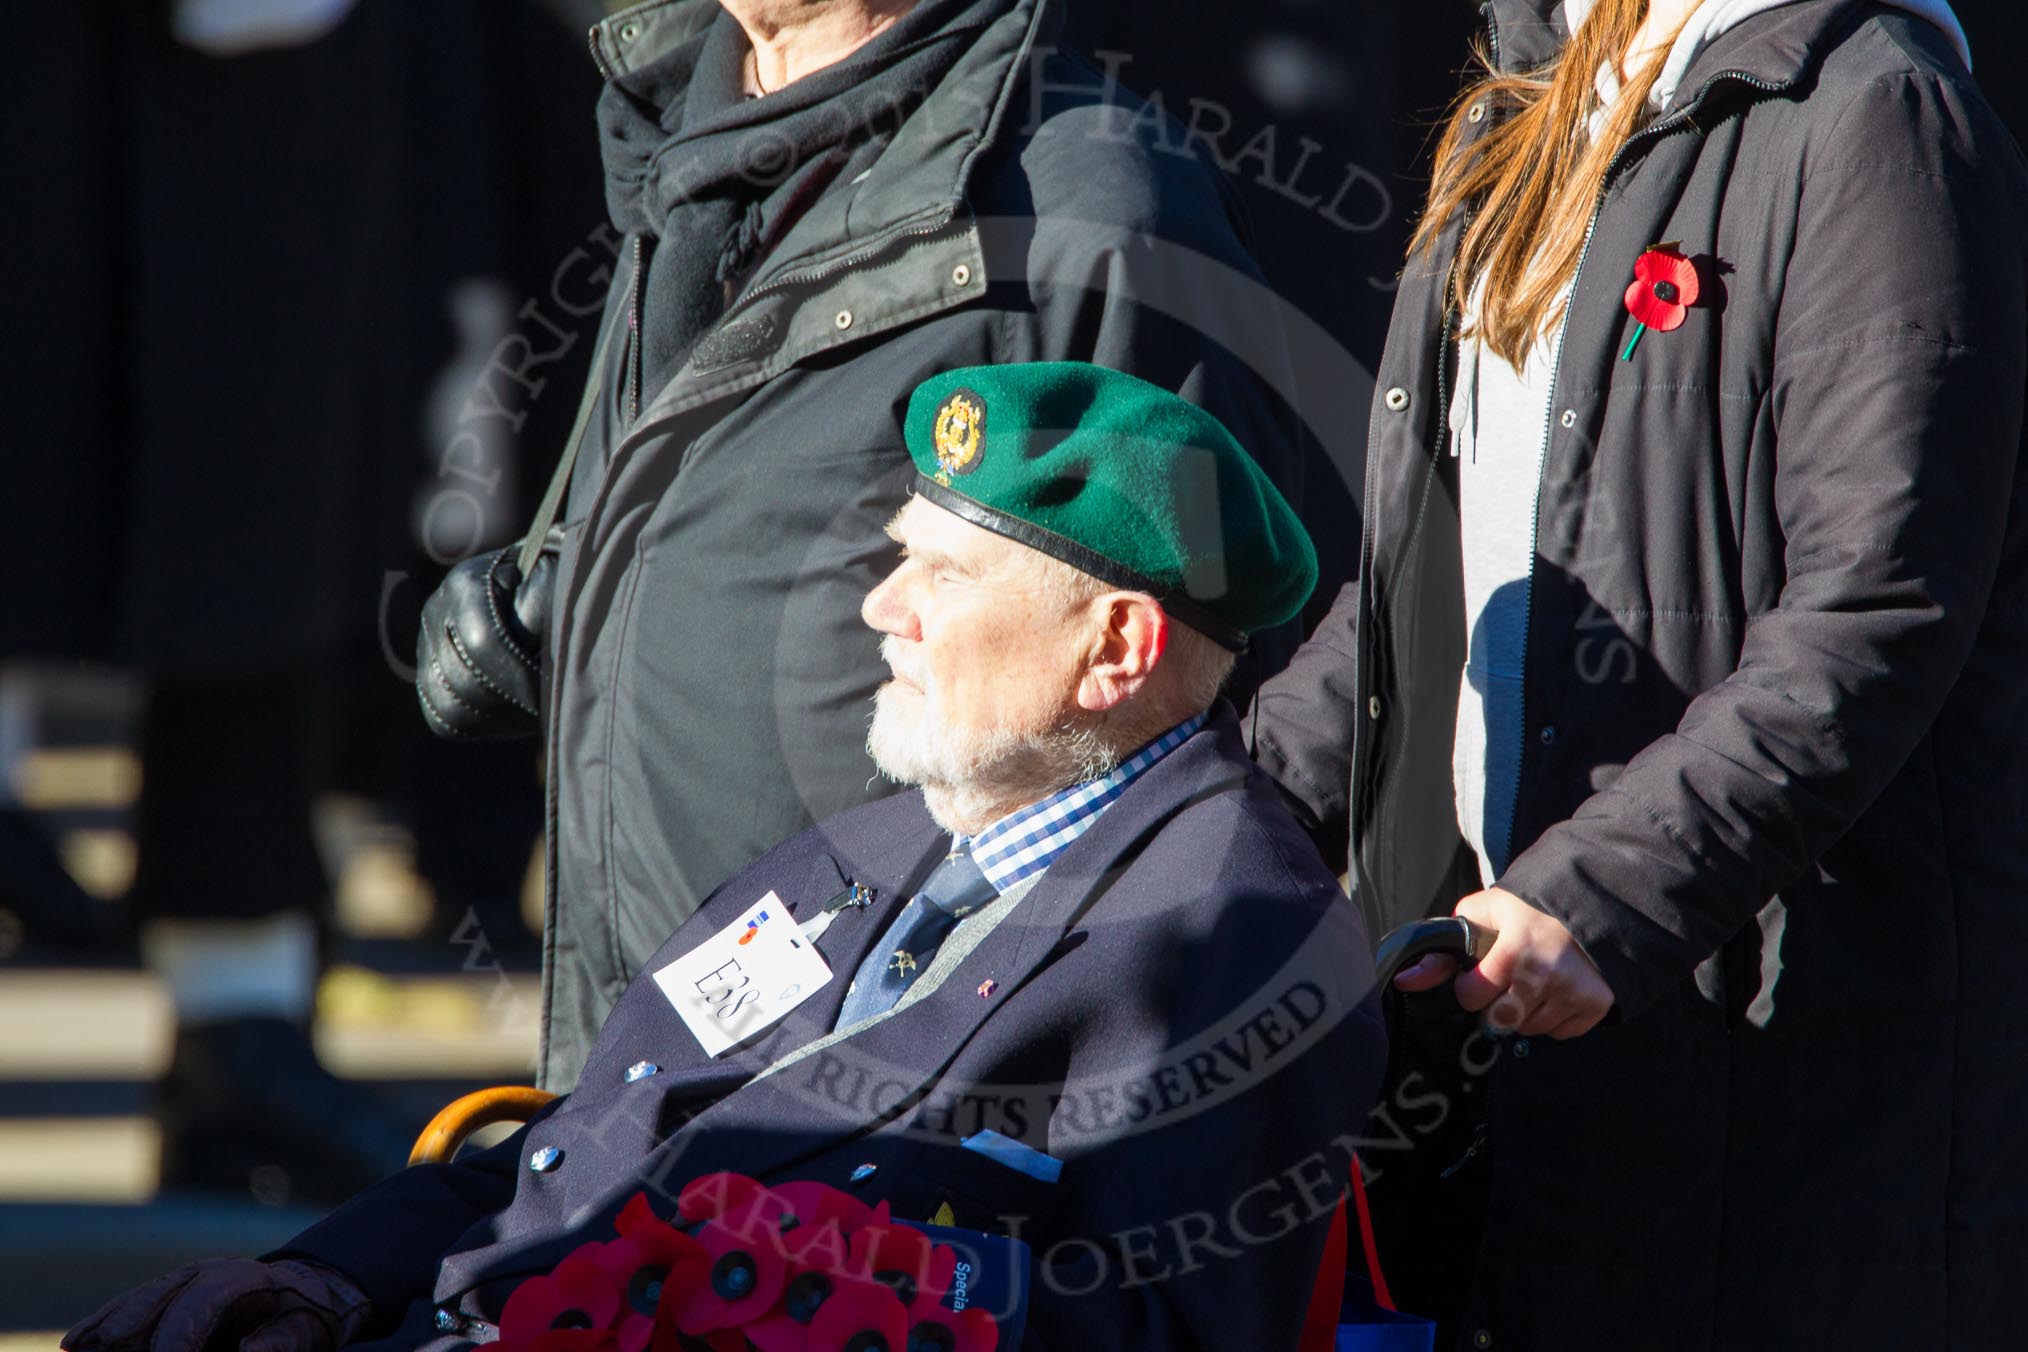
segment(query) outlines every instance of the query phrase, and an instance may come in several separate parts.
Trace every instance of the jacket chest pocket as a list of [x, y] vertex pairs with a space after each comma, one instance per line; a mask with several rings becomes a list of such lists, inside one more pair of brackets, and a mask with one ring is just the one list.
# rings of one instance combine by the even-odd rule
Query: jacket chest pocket
[[942, 1141], [925, 1147], [888, 1195], [895, 1214], [911, 1219], [1026, 1238], [1045, 1230], [1066, 1199], [1065, 1184], [1038, 1177], [954, 1142]]

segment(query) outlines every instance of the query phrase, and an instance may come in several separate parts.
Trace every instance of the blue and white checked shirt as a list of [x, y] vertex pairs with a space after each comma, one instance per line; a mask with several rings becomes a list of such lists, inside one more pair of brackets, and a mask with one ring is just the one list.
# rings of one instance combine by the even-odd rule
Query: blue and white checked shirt
[[[1104, 776], [1062, 789], [1042, 800], [1007, 815], [972, 838], [955, 837], [951, 856], [930, 879], [932, 884], [949, 869], [944, 891], [932, 897], [928, 885], [906, 906], [867, 953], [846, 992], [836, 1026], [841, 1030], [894, 1007], [960, 919], [1019, 883], [1043, 873], [1137, 778], [1205, 725], [1205, 715], [1199, 714], [1158, 737]], [[961, 902], [968, 888], [983, 893], [984, 900]], [[969, 846], [970, 861], [961, 857]]]
[[1066, 848], [1094, 824], [1105, 808], [1118, 799], [1132, 782], [1204, 726], [1207, 715], [1199, 713], [1155, 739], [1104, 776], [1065, 788], [1001, 819], [970, 839], [972, 855], [997, 892], [1003, 893], [1017, 883], [1044, 871]]

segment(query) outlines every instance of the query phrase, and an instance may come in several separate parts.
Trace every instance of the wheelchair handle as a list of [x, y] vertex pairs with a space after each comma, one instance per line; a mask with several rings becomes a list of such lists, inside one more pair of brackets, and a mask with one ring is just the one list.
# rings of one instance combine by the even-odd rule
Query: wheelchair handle
[[1424, 957], [1441, 954], [1455, 958], [1464, 966], [1473, 966], [1485, 955], [1497, 937], [1497, 932], [1475, 924], [1464, 917], [1454, 915], [1408, 923], [1389, 931], [1376, 946], [1374, 960], [1382, 988], [1389, 987], [1398, 973]]

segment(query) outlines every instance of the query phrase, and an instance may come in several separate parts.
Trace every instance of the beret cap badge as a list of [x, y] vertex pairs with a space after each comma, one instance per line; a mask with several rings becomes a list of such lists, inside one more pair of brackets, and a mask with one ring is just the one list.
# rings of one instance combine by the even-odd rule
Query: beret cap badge
[[[917, 474], [912, 490], [937, 508], [1056, 559], [1110, 586], [1150, 594], [1174, 618], [1235, 653], [1246, 647], [1248, 634], [1283, 624], [1296, 616], [1317, 582], [1316, 552], [1298, 516], [1256, 461], [1216, 417], [1167, 388], [1112, 369], [1084, 362], [1010, 363], [953, 368], [925, 378], [911, 394], [902, 436]], [[993, 445], [990, 457], [984, 445], [989, 407]]]
[[938, 409], [934, 420], [933, 445], [939, 470], [936, 479], [947, 486], [951, 476], [971, 473], [978, 468], [981, 461], [985, 415], [985, 401], [975, 392], [966, 387], [951, 392]]

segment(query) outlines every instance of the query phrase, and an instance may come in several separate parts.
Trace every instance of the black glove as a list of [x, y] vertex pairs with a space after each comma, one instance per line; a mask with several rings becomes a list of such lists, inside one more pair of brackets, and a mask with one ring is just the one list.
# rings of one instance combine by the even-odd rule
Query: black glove
[[424, 605], [417, 654], [417, 690], [425, 718], [435, 733], [449, 740], [506, 740], [535, 735], [539, 730], [540, 652], [553, 594], [556, 562], [562, 536], [561, 528], [551, 528], [527, 580], [520, 578], [517, 562], [520, 544], [468, 558], [454, 567]]
[[71, 1352], [201, 1352], [209, 1346], [247, 1352], [323, 1352], [340, 1347], [358, 1331], [371, 1312], [370, 1302], [350, 1281], [331, 1269], [301, 1261], [265, 1262], [247, 1259], [215, 1259], [194, 1264], [143, 1285], [111, 1301], [66, 1333], [60, 1344]]

